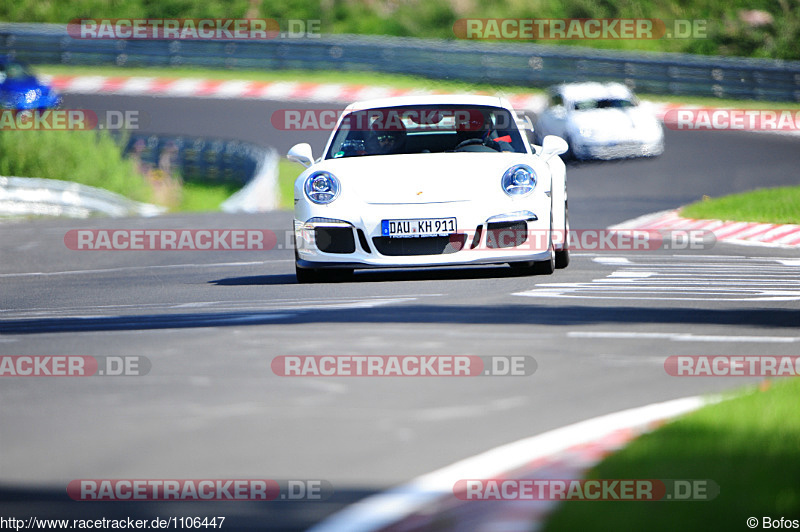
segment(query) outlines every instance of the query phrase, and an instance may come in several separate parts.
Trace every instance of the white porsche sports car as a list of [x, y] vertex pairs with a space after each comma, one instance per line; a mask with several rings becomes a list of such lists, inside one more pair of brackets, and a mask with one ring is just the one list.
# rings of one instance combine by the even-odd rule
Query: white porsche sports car
[[508, 263], [526, 273], [549, 273], [569, 263], [566, 169], [558, 155], [568, 150], [563, 138], [545, 136], [542, 146], [531, 146], [514, 110], [505, 99], [486, 96], [450, 96], [438, 95], [391, 98], [355, 103], [344, 109], [321, 157], [315, 160], [309, 143], [297, 144], [288, 151], [288, 158], [307, 167], [294, 183], [294, 228], [297, 280], [302, 283], [344, 279], [358, 268], [411, 268], [433, 266]]
[[547, 106], [537, 117], [535, 132], [537, 139], [549, 134], [560, 136], [568, 142], [570, 155], [577, 159], [609, 159], [660, 155], [664, 149], [663, 127], [654, 113], [641, 104], [628, 87], [619, 83], [584, 82], [558, 85], [549, 89]]

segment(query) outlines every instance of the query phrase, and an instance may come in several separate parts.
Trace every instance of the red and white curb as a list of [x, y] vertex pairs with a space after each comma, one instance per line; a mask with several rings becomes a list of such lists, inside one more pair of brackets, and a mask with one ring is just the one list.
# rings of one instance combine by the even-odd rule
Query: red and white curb
[[[441, 94], [448, 94], [448, 91], [434, 91], [422, 89], [406, 89], [376, 86], [293, 82], [269, 82], [188, 78], [175, 79], [152, 77], [63, 76], [43, 76], [60, 92], [80, 94], [98, 94], [143, 95], [161, 97], [186, 97], [232, 99], [252, 99], [312, 102], [341, 102], [345, 103], [386, 97]], [[518, 94], [506, 96], [516, 109], [542, 109], [545, 102], [545, 96], [538, 94]], [[467, 93], [489, 95], [488, 92], [477, 91]]]
[[634, 229], [639, 230], [693, 230], [708, 231], [712, 233], [717, 241], [745, 245], [788, 248], [795, 249], [800, 247], [800, 225], [790, 224], [778, 224], [683, 218], [679, 214], [679, 210], [669, 210], [650, 214], [623, 222], [608, 228], [612, 230]]
[[408, 483], [357, 502], [311, 528], [309, 532], [357, 532], [430, 530], [431, 524], [442, 518], [448, 523], [447, 530], [466, 530], [483, 532], [526, 531], [538, 530], [556, 504], [550, 501], [506, 501], [497, 504], [487, 501], [459, 501], [454, 495], [453, 488], [457, 481], [466, 479], [533, 478], [579, 478], [589, 468], [611, 452], [620, 448], [640, 434], [654, 429], [668, 420], [695, 410], [716, 400], [690, 397], [632, 409], [595, 418], [501, 446], [414, 479]]
[[[674, 103], [666, 103], [644, 102], [654, 113], [659, 120], [667, 127], [671, 129], [681, 130], [673, 116], [667, 117], [668, 112], [675, 110], [694, 110], [703, 109], [711, 113], [718, 111], [736, 111], [740, 109], [729, 107], [715, 107]], [[754, 133], [766, 133], [793, 136], [800, 136], [800, 130], [794, 129], [755, 129], [733, 128], [720, 128], [719, 131], [744, 131]], [[800, 113], [800, 109], [796, 112]]]
[[[109, 94], [162, 97], [269, 100], [276, 101], [319, 102], [336, 102], [347, 103], [387, 97], [441, 94], [447, 94], [453, 91], [437, 91], [415, 88], [397, 88], [385, 86], [326, 83], [292, 82], [271, 82], [193, 78], [178, 78], [107, 76], [85, 76], [43, 75], [42, 79], [48, 81], [59, 91], [69, 94]], [[547, 98], [542, 94], [519, 93], [505, 96], [515, 109], [539, 112], [545, 108]], [[664, 103], [644, 101], [643, 105], [651, 110], [663, 123], [668, 112], [675, 109], [726, 109], [676, 103]], [[758, 131], [759, 132], [800, 136], [800, 131], [787, 131]], [[464, 94], [494, 95], [485, 91], [458, 91]]]

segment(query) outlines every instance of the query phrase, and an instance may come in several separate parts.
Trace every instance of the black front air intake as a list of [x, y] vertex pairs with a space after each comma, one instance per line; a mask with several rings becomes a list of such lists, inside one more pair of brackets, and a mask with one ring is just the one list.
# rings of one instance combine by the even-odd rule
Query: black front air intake
[[509, 222], [487, 223], [487, 237], [486, 242], [488, 248], [497, 249], [515, 247], [520, 245], [527, 241], [528, 237], [527, 230], [527, 223], [524, 221], [513, 221]]
[[315, 227], [315, 237], [317, 248], [321, 251], [326, 253], [343, 254], [353, 253], [355, 250], [355, 241], [352, 227], [325, 227]]
[[449, 236], [406, 238], [376, 237], [372, 239], [376, 249], [381, 254], [387, 256], [408, 256], [431, 255], [438, 255], [455, 253], [463, 249], [467, 238], [467, 234], [454, 234]]

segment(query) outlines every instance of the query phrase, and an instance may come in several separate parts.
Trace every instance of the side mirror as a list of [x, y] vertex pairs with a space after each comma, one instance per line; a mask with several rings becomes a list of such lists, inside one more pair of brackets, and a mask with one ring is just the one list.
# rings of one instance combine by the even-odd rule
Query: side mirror
[[307, 143], [301, 143], [291, 147], [287, 154], [287, 158], [291, 161], [299, 163], [308, 168], [314, 163], [313, 155], [311, 146]]
[[540, 156], [546, 161], [555, 155], [559, 155], [567, 152], [569, 147], [566, 141], [560, 137], [553, 135], [549, 135], [544, 137], [542, 144], [542, 150]]

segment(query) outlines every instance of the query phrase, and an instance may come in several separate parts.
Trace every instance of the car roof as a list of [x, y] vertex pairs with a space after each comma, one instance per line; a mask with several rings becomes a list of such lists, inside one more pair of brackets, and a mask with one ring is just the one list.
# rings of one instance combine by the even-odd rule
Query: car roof
[[570, 83], [558, 85], [552, 88], [551, 91], [560, 93], [564, 99], [571, 101], [580, 101], [590, 99], [613, 98], [627, 99], [633, 96], [632, 91], [626, 86], [620, 83], [616, 82], [601, 83], [597, 82], [583, 82], [581, 83]]
[[498, 107], [513, 111], [509, 101], [502, 97], [478, 95], [465, 95], [419, 95], [392, 97], [361, 101], [350, 104], [345, 110], [345, 112], [399, 106], [428, 105], [468, 105]]

